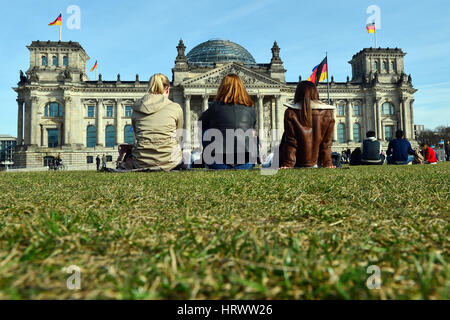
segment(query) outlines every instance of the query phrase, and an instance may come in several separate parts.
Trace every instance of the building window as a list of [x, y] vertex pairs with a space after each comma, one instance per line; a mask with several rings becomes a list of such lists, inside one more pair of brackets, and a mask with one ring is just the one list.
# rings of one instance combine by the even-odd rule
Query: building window
[[68, 56], [64, 56], [63, 59], [63, 64], [64, 66], [68, 66], [69, 65], [69, 61]]
[[379, 62], [375, 61], [373, 67], [375, 71], [378, 71], [378, 63]]
[[131, 117], [132, 115], [132, 107], [130, 106], [125, 106], [125, 117]]
[[394, 115], [394, 107], [391, 103], [387, 102], [382, 105], [382, 114], [385, 115]]
[[339, 105], [338, 108], [338, 116], [344, 116], [345, 114], [345, 107], [343, 105]]
[[115, 130], [114, 126], [110, 125], [109, 124], [106, 128], [105, 133], [105, 147], [114, 147], [115, 145], [116, 139], [115, 134]]
[[61, 117], [63, 116], [62, 107], [61, 105], [55, 102], [54, 102], [47, 104], [44, 109], [44, 116], [47, 117]]
[[385, 138], [388, 142], [389, 141], [393, 139], [394, 130], [394, 126], [385, 126]]
[[112, 162], [113, 161], [113, 157], [111, 155], [107, 155], [106, 158], [106, 162]]
[[93, 161], [93, 156], [87, 156], [86, 159], [87, 160], [87, 164], [91, 164], [95, 161]]
[[134, 144], [134, 136], [133, 129], [131, 125], [126, 125], [124, 129], [124, 143], [127, 144]]
[[54, 148], [58, 147], [59, 134], [59, 130], [57, 129], [47, 129], [47, 146], [50, 148]]
[[383, 70], [385, 71], [387, 69], [387, 65], [385, 61], [383, 61], [382, 66]]
[[54, 66], [58, 66], [58, 57], [57, 56], [53, 56], [52, 61], [52, 65]]
[[48, 60], [47, 56], [42, 56], [42, 66], [48, 66]]
[[343, 123], [339, 123], [337, 127], [338, 143], [342, 144], [346, 143], [345, 125]]
[[113, 106], [107, 106], [107, 111], [106, 116], [110, 118], [114, 117], [113, 116]]
[[356, 122], [353, 126], [353, 141], [358, 143], [361, 142], [361, 129], [359, 124], [357, 123]]
[[86, 145], [88, 148], [92, 148], [96, 146], [97, 136], [96, 126], [92, 126], [92, 125], [87, 127], [86, 136]]
[[95, 116], [95, 106], [88, 106], [88, 117], [90, 118], [94, 118]]
[[361, 112], [360, 107], [359, 105], [355, 105], [354, 104], [353, 109], [354, 116], [361, 116]]
[[395, 64], [396, 63], [392, 61], [391, 64], [391, 72], [395, 72], [394, 73], [396, 72]]

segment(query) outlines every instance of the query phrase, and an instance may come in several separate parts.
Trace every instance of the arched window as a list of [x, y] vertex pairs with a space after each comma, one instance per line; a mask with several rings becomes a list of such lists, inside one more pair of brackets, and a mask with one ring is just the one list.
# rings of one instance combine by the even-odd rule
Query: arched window
[[361, 142], [361, 129], [359, 124], [358, 123], [354, 123], [353, 128], [353, 141], [358, 143]]
[[344, 144], [345, 142], [346, 144], [346, 140], [345, 125], [343, 123], [339, 123], [337, 127], [338, 143]]
[[43, 55], [45, 56], [42, 56], [42, 64], [41, 62], [42, 66], [47, 66], [48, 64], [48, 60], [47, 56]]
[[92, 148], [96, 146], [97, 136], [97, 130], [95, 126], [91, 125], [87, 127], [86, 134], [86, 145], [88, 148]]
[[395, 72], [394, 73], [396, 72], [395, 63], [393, 60], [391, 63], [391, 72]]
[[124, 143], [129, 144], [134, 144], [134, 134], [133, 129], [131, 125], [126, 125], [124, 128]]
[[382, 66], [382, 67], [384, 71], [387, 70], [387, 65], [385, 61], [383, 61]]
[[44, 116], [47, 117], [61, 117], [63, 116], [62, 107], [61, 105], [55, 102], [50, 102], [52, 103], [47, 104], [44, 109]]
[[58, 66], [58, 57], [57, 56], [53, 56], [52, 61], [52, 65], [54, 66]]
[[385, 103], [384, 103], [382, 107], [382, 111], [383, 115], [394, 115], [394, 107], [391, 103], [387, 102]]
[[105, 130], [105, 147], [114, 147], [116, 142], [115, 130], [114, 126], [110, 125], [108, 125]]
[[68, 66], [69, 65], [69, 61], [68, 56], [64, 56], [63, 59], [63, 64], [64, 66]]
[[376, 61], [375, 60], [374, 65], [373, 67], [375, 71], [378, 71], [378, 62]]

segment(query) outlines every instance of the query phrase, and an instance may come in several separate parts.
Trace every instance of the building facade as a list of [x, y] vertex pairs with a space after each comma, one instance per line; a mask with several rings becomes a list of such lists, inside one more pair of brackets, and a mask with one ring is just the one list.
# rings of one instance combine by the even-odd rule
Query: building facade
[[[95, 166], [94, 160], [97, 155], [106, 154], [110, 160], [116, 158], [118, 144], [132, 143], [134, 139], [131, 124], [131, 106], [148, 91], [148, 81], [140, 81], [137, 74], [135, 81], [122, 81], [119, 74], [115, 81], [103, 81], [101, 74], [93, 82], [86, 76], [86, 62], [90, 59], [78, 42], [49, 42], [33, 41], [28, 48], [30, 52], [30, 67], [16, 87], [18, 108], [18, 132], [15, 165], [19, 167], [32, 167], [43, 166], [48, 158], [60, 153], [67, 166]], [[172, 71], [172, 87], [170, 98], [182, 106], [185, 118], [185, 128], [194, 148], [200, 144], [195, 140], [197, 127], [196, 121], [214, 97], [222, 79], [226, 74], [235, 73], [241, 77], [249, 93], [254, 100], [257, 111], [257, 128], [282, 132], [284, 128], [283, 120], [286, 102], [292, 102], [297, 82], [286, 82], [284, 66], [280, 56], [280, 49], [275, 41], [272, 50], [272, 60], [268, 63], [257, 63], [249, 52], [238, 44], [224, 40], [210, 40], [195, 47], [187, 55], [184, 43], [180, 40], [174, 67]], [[399, 128], [404, 130], [408, 139], [415, 140], [413, 107], [415, 90], [411, 78], [404, 73], [404, 52], [400, 49], [369, 49], [362, 50], [351, 58], [352, 78], [348, 77], [346, 82], [336, 82], [331, 77], [330, 88], [330, 101], [336, 108], [336, 123], [332, 148], [337, 151], [360, 146], [366, 131], [374, 130], [384, 147]], [[320, 83], [319, 88], [320, 99], [327, 101], [327, 85]]]
[[16, 138], [9, 135], [0, 135], [0, 168], [4, 168], [8, 169], [13, 167], [13, 160], [14, 152], [16, 145]]

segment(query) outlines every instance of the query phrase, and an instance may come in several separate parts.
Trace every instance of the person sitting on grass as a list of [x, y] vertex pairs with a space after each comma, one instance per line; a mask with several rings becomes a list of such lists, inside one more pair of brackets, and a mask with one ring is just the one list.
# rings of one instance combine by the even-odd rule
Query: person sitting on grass
[[285, 129], [280, 146], [280, 161], [281, 169], [287, 169], [297, 167], [314, 167], [321, 166], [327, 168], [334, 168], [331, 153], [332, 138], [335, 122], [333, 115], [334, 107], [323, 103], [319, 101], [319, 95], [315, 84], [309, 81], [301, 81], [297, 87], [294, 99], [294, 104], [284, 104], [289, 108], [285, 111], [284, 120]]
[[[238, 75], [234, 74], [229, 74], [223, 78], [214, 102], [209, 107], [200, 117], [204, 131], [202, 135], [203, 153], [203, 159], [207, 168], [215, 170], [235, 169], [239, 170], [246, 169], [253, 169], [257, 159], [257, 143], [254, 131], [256, 120], [256, 114], [253, 101], [248, 94], [242, 81]], [[215, 133], [221, 135], [222, 143], [217, 140]]]
[[427, 143], [423, 143], [421, 146], [424, 152], [424, 156], [425, 164], [437, 164], [437, 158], [436, 153]]
[[[139, 169], [162, 170], [167, 171], [183, 169], [187, 167], [182, 163], [182, 153], [180, 145], [181, 137], [176, 131], [183, 129], [183, 110], [178, 104], [173, 102], [169, 99], [170, 85], [169, 79], [164, 74], [155, 74], [150, 78], [149, 91], [144, 96], [133, 105], [132, 122], [133, 130], [135, 137], [135, 144], [131, 149], [131, 157], [124, 156], [126, 160], [117, 167], [124, 170]], [[122, 149], [126, 151], [126, 146], [122, 145]]]
[[411, 164], [414, 159], [415, 152], [414, 152], [409, 141], [405, 139], [403, 130], [396, 130], [396, 139], [391, 140], [388, 146], [387, 155], [387, 163], [389, 164], [400, 165]]
[[383, 165], [385, 160], [385, 156], [381, 152], [381, 145], [379, 141], [377, 141], [375, 131], [368, 131], [366, 134], [366, 138], [362, 144], [362, 148], [361, 165]]

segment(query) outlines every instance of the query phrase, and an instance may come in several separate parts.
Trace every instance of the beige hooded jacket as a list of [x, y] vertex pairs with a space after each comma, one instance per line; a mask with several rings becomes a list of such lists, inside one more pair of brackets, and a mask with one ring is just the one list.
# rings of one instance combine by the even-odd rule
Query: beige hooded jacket
[[147, 94], [133, 105], [133, 110], [132, 121], [135, 138], [135, 146], [133, 150], [134, 165], [136, 169], [147, 168], [157, 170], [161, 169], [165, 171], [170, 171], [179, 165], [182, 160], [182, 153], [180, 145], [181, 138], [181, 134], [177, 134], [177, 130], [183, 128], [183, 112], [181, 107], [163, 95]]

